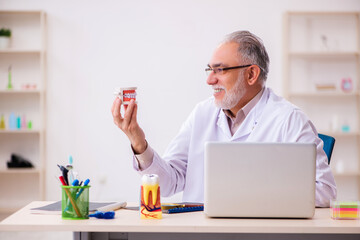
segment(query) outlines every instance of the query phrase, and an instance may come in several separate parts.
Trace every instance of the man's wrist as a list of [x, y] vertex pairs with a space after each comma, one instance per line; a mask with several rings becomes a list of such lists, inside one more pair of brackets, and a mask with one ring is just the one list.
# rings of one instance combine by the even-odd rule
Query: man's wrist
[[148, 145], [146, 140], [143, 141], [145, 142], [141, 144], [137, 144], [135, 145], [131, 144], [132, 149], [135, 155], [136, 153], [136, 155], [144, 153], [147, 148]]
[[135, 158], [138, 164], [138, 170], [140, 170], [142, 171], [148, 168], [152, 164], [154, 156], [154, 152], [150, 145], [147, 142], [147, 146], [145, 151], [141, 154], [134, 154], [134, 158]]

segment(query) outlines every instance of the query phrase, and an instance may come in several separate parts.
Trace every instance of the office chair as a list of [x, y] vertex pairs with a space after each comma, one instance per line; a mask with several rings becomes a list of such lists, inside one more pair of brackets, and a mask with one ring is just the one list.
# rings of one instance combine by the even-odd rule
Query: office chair
[[322, 134], [318, 134], [319, 138], [324, 142], [323, 150], [324, 150], [328, 158], [328, 164], [330, 164], [330, 161], [334, 146], [335, 142], [335, 138], [332, 137], [327, 135]]

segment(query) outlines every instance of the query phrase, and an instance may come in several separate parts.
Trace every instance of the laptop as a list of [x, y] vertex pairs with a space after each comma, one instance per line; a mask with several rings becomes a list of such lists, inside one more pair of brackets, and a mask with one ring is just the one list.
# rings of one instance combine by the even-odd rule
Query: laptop
[[315, 211], [315, 188], [316, 166], [316, 145], [312, 143], [250, 143], [228, 142], [206, 142], [205, 147], [205, 156], [204, 203], [204, 211], [207, 216], [212, 217], [280, 218], [312, 218]]

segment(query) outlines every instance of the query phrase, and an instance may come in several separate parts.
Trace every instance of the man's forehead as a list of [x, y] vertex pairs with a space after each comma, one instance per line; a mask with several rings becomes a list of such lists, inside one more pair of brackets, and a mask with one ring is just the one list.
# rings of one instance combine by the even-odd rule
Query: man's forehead
[[215, 50], [209, 63], [210, 66], [215, 67], [223, 66], [231, 64], [235, 64], [240, 62], [240, 57], [238, 53], [238, 49], [239, 45], [238, 44], [234, 42], [229, 42], [231, 43], [224, 43], [219, 45]]

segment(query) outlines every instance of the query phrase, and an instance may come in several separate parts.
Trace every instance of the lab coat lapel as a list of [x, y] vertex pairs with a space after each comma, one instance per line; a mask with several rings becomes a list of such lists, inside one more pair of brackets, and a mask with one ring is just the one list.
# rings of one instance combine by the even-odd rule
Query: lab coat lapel
[[243, 137], [248, 135], [252, 132], [254, 125], [255, 119], [254, 108], [248, 115], [235, 133], [232, 137], [233, 142], [234, 141], [238, 140]]
[[269, 90], [267, 87], [264, 91], [262, 96], [258, 103], [255, 106], [249, 113], [246, 117], [244, 121], [239, 128], [235, 133], [232, 138], [233, 141], [240, 140], [240, 139], [246, 137], [244, 136], [250, 135], [257, 125], [264, 109], [268, 100], [269, 96]]
[[226, 138], [230, 140], [232, 137], [229, 126], [226, 115], [225, 114], [222, 110], [219, 110], [218, 118], [217, 123], [218, 126], [221, 130], [223, 134], [224, 134]]

